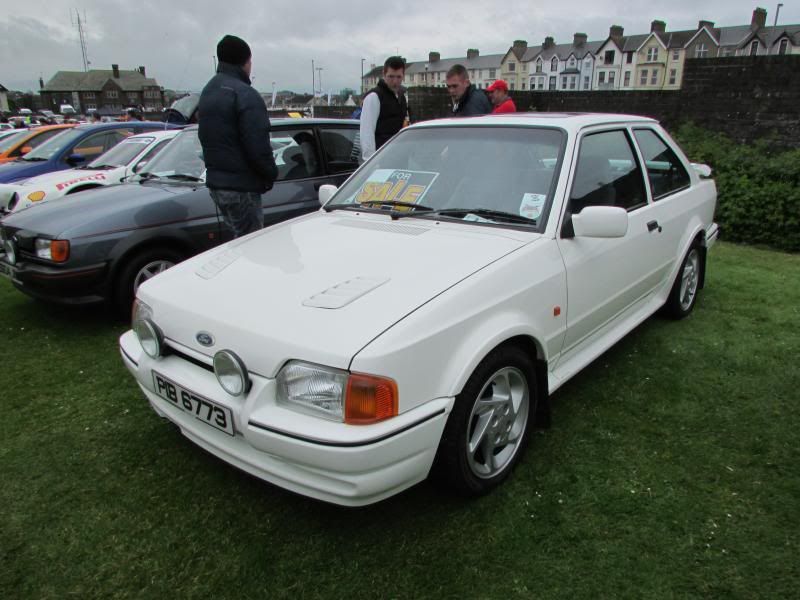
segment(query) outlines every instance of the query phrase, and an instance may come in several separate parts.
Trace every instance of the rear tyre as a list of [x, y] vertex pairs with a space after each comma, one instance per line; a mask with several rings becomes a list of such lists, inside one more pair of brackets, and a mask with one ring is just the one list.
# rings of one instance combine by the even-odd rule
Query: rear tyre
[[532, 359], [518, 347], [509, 346], [496, 349], [480, 363], [456, 399], [441, 440], [434, 465], [434, 475], [440, 482], [464, 495], [475, 496], [488, 492], [506, 479], [522, 455], [529, 439], [537, 404], [535, 370]]
[[129, 317], [136, 291], [141, 284], [178, 263], [184, 258], [180, 253], [168, 248], [152, 248], [141, 252], [133, 256], [122, 268], [117, 278], [115, 286], [114, 302], [118, 314], [124, 318]]
[[684, 259], [664, 308], [668, 315], [676, 319], [681, 319], [689, 315], [695, 306], [700, 287], [700, 283], [704, 266], [702, 250], [699, 244], [695, 243], [691, 246]]

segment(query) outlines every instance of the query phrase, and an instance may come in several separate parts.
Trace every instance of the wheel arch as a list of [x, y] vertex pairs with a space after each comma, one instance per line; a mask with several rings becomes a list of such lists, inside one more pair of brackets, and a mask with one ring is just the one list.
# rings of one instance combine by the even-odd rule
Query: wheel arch
[[125, 248], [114, 261], [110, 279], [114, 286], [121, 272], [130, 260], [138, 254], [158, 248], [164, 248], [178, 253], [186, 257], [190, 256], [197, 252], [193, 245], [186, 240], [170, 236], [160, 236], [156, 237], [143, 239]]

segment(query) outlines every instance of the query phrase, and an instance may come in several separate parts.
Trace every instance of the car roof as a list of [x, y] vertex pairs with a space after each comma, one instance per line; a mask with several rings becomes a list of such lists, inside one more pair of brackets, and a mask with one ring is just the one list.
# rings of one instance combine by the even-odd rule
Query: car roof
[[136, 129], [140, 129], [146, 127], [150, 127], [156, 130], [160, 128], [167, 129], [176, 129], [175, 124], [166, 123], [158, 121], [116, 121], [105, 123], [88, 123], [80, 124], [75, 127], [79, 130], [84, 131], [111, 129], [130, 127]]
[[165, 130], [157, 129], [159, 130], [154, 130], [135, 134], [128, 137], [122, 141], [138, 138], [149, 138], [147, 137], [158, 139], [166, 137], [173, 137], [179, 133], [180, 129], [171, 129]]
[[551, 112], [531, 112], [527, 113], [510, 113], [463, 118], [446, 118], [414, 124], [414, 128], [434, 126], [460, 126], [513, 125], [530, 127], [534, 126], [545, 127], [557, 127], [573, 131], [577, 131], [586, 127], [597, 125], [625, 123], [657, 123], [655, 119], [634, 115], [605, 113]]
[[[274, 118], [270, 120], [270, 126], [297, 126], [299, 127], [319, 125], [338, 125], [359, 126], [360, 121], [353, 119], [317, 118]], [[198, 127], [197, 123], [185, 127], [186, 130], [196, 130]]]

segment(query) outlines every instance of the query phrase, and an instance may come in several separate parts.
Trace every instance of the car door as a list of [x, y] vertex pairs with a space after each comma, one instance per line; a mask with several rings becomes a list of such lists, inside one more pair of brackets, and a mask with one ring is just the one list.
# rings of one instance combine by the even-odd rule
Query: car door
[[[602, 327], [637, 306], [652, 293], [659, 280], [659, 261], [653, 253], [653, 233], [647, 229], [652, 218], [652, 205], [648, 202], [643, 172], [629, 131], [623, 127], [584, 133], [579, 140], [564, 225], [558, 242], [566, 267], [568, 292], [567, 329], [564, 345], [564, 354], [579, 350], [582, 344]], [[625, 208], [628, 214], [628, 231], [622, 238], [598, 238], [576, 237], [571, 232], [571, 215], [578, 214], [585, 206], [615, 206]]]

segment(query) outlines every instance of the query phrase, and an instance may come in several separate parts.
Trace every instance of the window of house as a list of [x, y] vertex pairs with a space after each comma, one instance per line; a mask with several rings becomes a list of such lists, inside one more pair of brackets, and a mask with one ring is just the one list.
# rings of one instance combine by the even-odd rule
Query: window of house
[[708, 53], [708, 49], [705, 43], [699, 43], [695, 48], [695, 58], [707, 58]]
[[513, 81], [509, 83], [509, 89], [511, 90], [515, 90], [515, 82]]
[[656, 85], [658, 81], [658, 69], [654, 69], [652, 70], [651, 81], [651, 85]]
[[495, 79], [496, 77], [496, 69], [492, 68], [493, 69], [489, 69], [489, 79]]
[[787, 39], [783, 39], [780, 41], [778, 54], [783, 55], [787, 53], [788, 44], [788, 40]]
[[528, 68], [528, 67], [527, 63], [522, 63], [521, 66], [523, 72], [526, 72]]
[[577, 214], [586, 206], [615, 206], [624, 208], [629, 211], [646, 204], [646, 195], [643, 174], [634, 153], [631, 142], [626, 132], [621, 130], [615, 130], [585, 135], [581, 141], [576, 170], [570, 195], [569, 206], [570, 213]]
[[622, 84], [626, 87], [630, 86], [631, 76], [631, 71], [625, 71], [624, 76], [624, 84]]
[[137, 97], [135, 93], [127, 94], [128, 100], [131, 103], [136, 103], [137, 99]]
[[615, 57], [615, 51], [613, 50], [607, 50], [604, 54], [604, 63], [608, 65], [609, 64], [613, 64]]
[[723, 48], [721, 52], [722, 57], [729, 57], [731, 53], [731, 49], [728, 47], [724, 48]]
[[677, 73], [677, 69], [672, 69], [670, 70], [669, 83], [670, 85], [674, 85], [676, 82]]
[[569, 60], [569, 66], [570, 68], [574, 68], [575, 66], [575, 59], [571, 57]]
[[598, 75], [598, 83], [602, 85], [603, 84], [605, 83], [605, 71], [600, 71]]
[[633, 60], [633, 52], [627, 52], [626, 55], [626, 64], [632, 64]]
[[93, 92], [85, 92], [84, 94], [84, 98], [87, 99], [95, 99], [95, 93]]
[[656, 47], [652, 47], [647, 49], [647, 62], [654, 62], [658, 61], [658, 48]]
[[584, 76], [584, 80], [583, 87], [584, 90], [588, 90], [590, 87], [590, 77], [588, 76]]
[[653, 199], [658, 200], [672, 193], [688, 187], [690, 183], [690, 178], [685, 168], [676, 155], [652, 129], [635, 129], [634, 135], [644, 160]]
[[561, 89], [563, 90], [567, 89], [567, 78], [566, 76], [562, 76], [561, 81]]
[[549, 80], [548, 89], [551, 90], [556, 90], [556, 77], [554, 76], [550, 76]]
[[615, 83], [615, 72], [613, 71], [609, 71], [608, 74], [608, 82], [611, 86], [612, 85]]
[[646, 68], [641, 71], [640, 80], [640, 85], [646, 85], [647, 83], [648, 76], [649, 72]]
[[569, 89], [572, 90], [576, 89], [576, 83], [577, 77], [573, 75], [573, 76], [570, 77], [569, 84]]
[[118, 92], [115, 90], [107, 90], [105, 93], [106, 97], [114, 99], [118, 98]]
[[540, 58], [538, 61], [537, 59], [535, 71], [537, 73], [543, 73], [542, 62]]
[[673, 61], [678, 61], [680, 56], [680, 50], [673, 50]]
[[750, 50], [750, 55], [753, 56], [757, 55], [758, 51], [758, 41], [756, 40], [751, 43]]
[[527, 83], [523, 82], [521, 84], [521, 90], [525, 90], [526, 88], [526, 84]]
[[551, 72], [557, 71], [558, 67], [558, 58], [554, 56], [551, 60], [551, 69], [550, 67]]
[[510, 72], [514, 72], [516, 69], [516, 63], [512, 62], [508, 62], [510, 63], [507, 63], [508, 71]]

